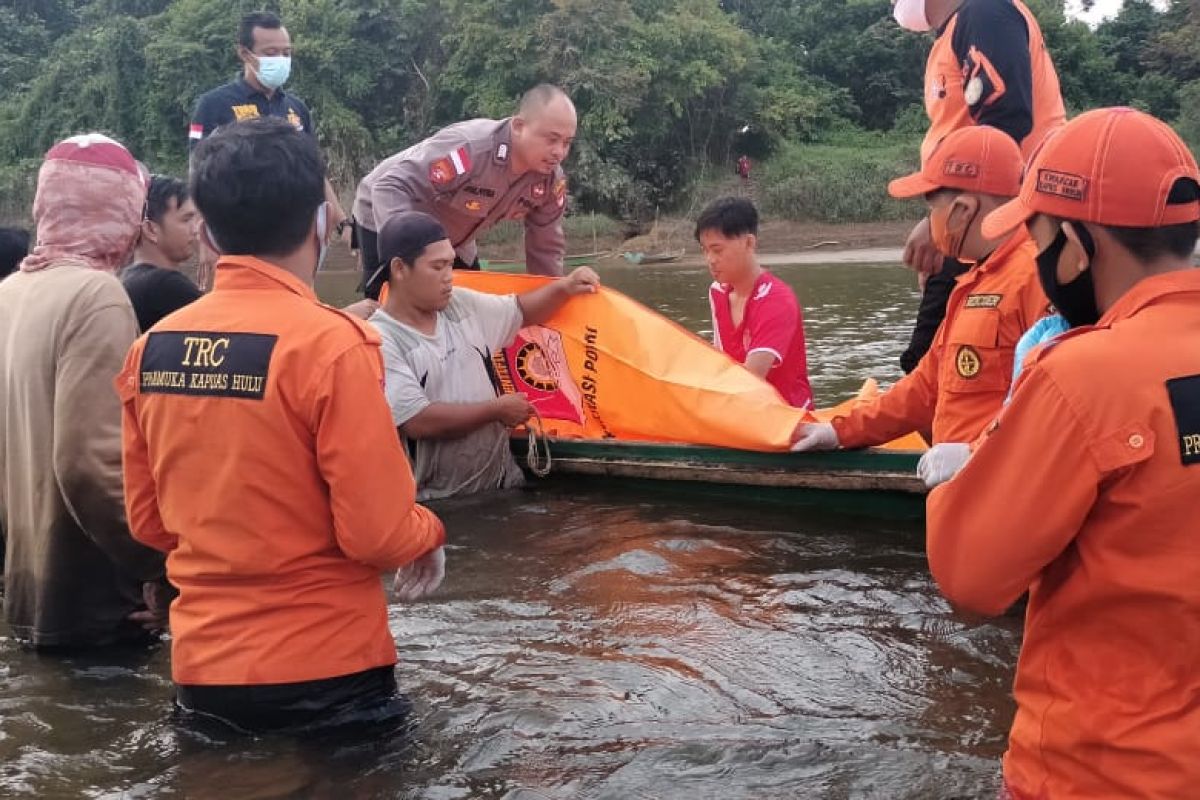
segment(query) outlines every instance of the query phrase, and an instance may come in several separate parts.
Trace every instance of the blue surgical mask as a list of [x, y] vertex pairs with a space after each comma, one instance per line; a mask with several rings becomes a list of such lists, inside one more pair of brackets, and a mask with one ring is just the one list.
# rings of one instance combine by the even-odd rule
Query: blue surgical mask
[[260, 83], [267, 89], [275, 90], [283, 86], [290, 76], [291, 56], [257, 56], [258, 65], [255, 74]]

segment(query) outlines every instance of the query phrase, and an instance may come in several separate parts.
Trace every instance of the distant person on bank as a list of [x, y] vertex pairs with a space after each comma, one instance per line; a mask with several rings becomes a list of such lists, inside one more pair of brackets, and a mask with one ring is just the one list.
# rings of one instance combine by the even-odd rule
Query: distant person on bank
[[78, 648], [148, 640], [143, 626], [162, 627], [168, 595], [162, 554], [133, 541], [124, 514], [120, 444], [120, 403], [111, 383], [138, 331], [131, 303], [114, 273], [128, 261], [138, 235], [147, 186], [137, 162], [121, 144], [97, 133], [68, 139], [52, 147], [40, 168], [33, 210], [38, 242], [16, 273], [0, 282], [0, 513], [8, 538], [4, 607], [7, 624], [15, 638], [38, 648]]
[[196, 253], [199, 215], [189, 196], [186, 184], [175, 178], [155, 174], [151, 181], [137, 246], [134, 253], [134, 263], [122, 270], [121, 279], [135, 310], [140, 330], [144, 332], [165, 316], [202, 297], [200, 289], [180, 270]]
[[382, 282], [389, 286], [385, 302], [370, 320], [382, 336], [387, 396], [395, 426], [412, 453], [419, 500], [429, 500], [519, 486], [524, 478], [509, 449], [510, 429], [526, 422], [535, 411], [523, 394], [498, 394], [487, 366], [492, 354], [511, 344], [521, 327], [545, 321], [573, 296], [594, 292], [600, 280], [590, 267], [579, 267], [566, 277], [519, 295], [498, 296], [452, 286], [455, 251], [444, 228], [434, 217], [417, 211], [390, 216], [379, 235], [379, 251], [384, 261], [367, 283], [378, 292]]
[[[479, 269], [476, 238], [502, 220], [524, 221], [527, 273], [561, 276], [566, 245], [561, 222], [567, 202], [567, 180], [562, 167], [576, 136], [577, 116], [573, 103], [560, 88], [542, 84], [525, 93], [514, 116], [500, 120], [476, 119], [452, 125], [382, 162], [359, 183], [354, 206], [354, 216], [365, 285], [382, 263], [377, 243], [378, 232], [390, 217], [406, 211], [420, 211], [435, 217], [445, 229], [455, 253], [455, 268]], [[367, 297], [378, 297], [379, 283], [366, 287]]]
[[802, 309], [791, 286], [760, 266], [757, 259], [758, 213], [752, 202], [744, 198], [729, 197], [716, 200], [703, 210], [696, 223], [695, 236], [701, 246], [713, 279], [709, 292], [715, 346], [759, 377], [770, 383], [789, 404], [801, 408], [812, 408], [813, 399], [807, 371], [806, 345]]
[[[1018, 143], [1027, 161], [1048, 134], [1065, 123], [1066, 116], [1057, 74], [1035, 17], [1021, 0], [892, 0], [894, 18], [903, 28], [918, 32], [932, 31], [937, 35], [928, 58], [924, 82], [924, 102], [931, 123], [921, 147], [922, 165], [929, 159], [935, 147], [952, 131], [972, 125], [988, 125], [1003, 131]], [[911, 340], [900, 360], [905, 373], [913, 371], [932, 343], [937, 329], [945, 316], [947, 303], [956, 279], [971, 266], [941, 255], [932, 239], [928, 216], [915, 226], [906, 243], [902, 260], [922, 277], [923, 293]]]
[[306, 728], [354, 720], [399, 719], [407, 710], [393, 677], [396, 655], [380, 573], [397, 569], [407, 598], [435, 588], [441, 577], [424, 569], [442, 562], [443, 526], [434, 515], [416, 504], [411, 470], [392, 426], [382, 389], [383, 373], [378, 336], [369, 324], [319, 302], [312, 285], [327, 248], [330, 208], [324, 197], [324, 165], [315, 141], [283, 121], [263, 118], [225, 127], [197, 147], [191, 169], [191, 195], [222, 250], [213, 291], [160, 321], [131, 348], [118, 383], [124, 405], [123, 435], [126, 501], [134, 537], [168, 555], [168, 573], [181, 592], [171, 608], [172, 672], [180, 708], [244, 731]]

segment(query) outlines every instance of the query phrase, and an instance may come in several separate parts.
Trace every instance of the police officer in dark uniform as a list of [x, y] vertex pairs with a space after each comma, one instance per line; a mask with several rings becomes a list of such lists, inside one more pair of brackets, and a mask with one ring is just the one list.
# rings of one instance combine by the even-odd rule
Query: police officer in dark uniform
[[[203, 94], [197, 102], [188, 134], [189, 150], [221, 126], [234, 122], [263, 117], [284, 118], [300, 131], [315, 136], [315, 129], [310, 111], [301, 99], [282, 88], [290, 76], [292, 48], [290, 37], [278, 16], [269, 12], [259, 11], [246, 14], [239, 24], [237, 54], [243, 65], [243, 73], [236, 80]], [[326, 179], [325, 195], [331, 209], [333, 230], [348, 239], [346, 216], [331, 185]]]

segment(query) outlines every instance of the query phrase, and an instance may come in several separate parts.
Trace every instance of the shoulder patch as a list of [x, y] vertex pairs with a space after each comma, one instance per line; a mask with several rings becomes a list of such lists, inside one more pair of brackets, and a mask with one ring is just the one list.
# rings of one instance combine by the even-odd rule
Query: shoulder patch
[[495, 150], [494, 157], [495, 162], [502, 165], [508, 163], [509, 145], [506, 143], [500, 143]]
[[437, 185], [444, 185], [452, 181], [454, 176], [454, 169], [452, 164], [448, 158], [444, 157], [436, 160], [430, 165], [429, 172], [429, 179], [432, 184]]
[[1165, 383], [1176, 424], [1182, 465], [1189, 466], [1200, 464], [1200, 374], [1191, 376], [1171, 379]]
[[139, 388], [143, 394], [170, 394], [263, 400], [273, 349], [278, 339], [277, 335], [246, 333], [204, 332], [173, 332], [152, 332], [148, 335], [140, 365]]
[[456, 178], [469, 173], [472, 168], [472, 163], [469, 150], [465, 145], [437, 159], [431, 164], [429, 173], [430, 181], [436, 185], [443, 185], [452, 181]]

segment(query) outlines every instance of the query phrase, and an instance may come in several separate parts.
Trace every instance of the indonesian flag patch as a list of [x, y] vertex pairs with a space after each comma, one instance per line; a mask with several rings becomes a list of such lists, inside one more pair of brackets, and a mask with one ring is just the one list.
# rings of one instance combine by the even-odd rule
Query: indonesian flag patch
[[450, 182], [455, 178], [469, 173], [471, 169], [471, 159], [468, 149], [464, 146], [433, 162], [430, 167], [429, 177], [431, 182], [436, 185], [443, 185]]
[[190, 124], [188, 136], [189, 140], [199, 140], [203, 138], [203, 125], [198, 123]]

